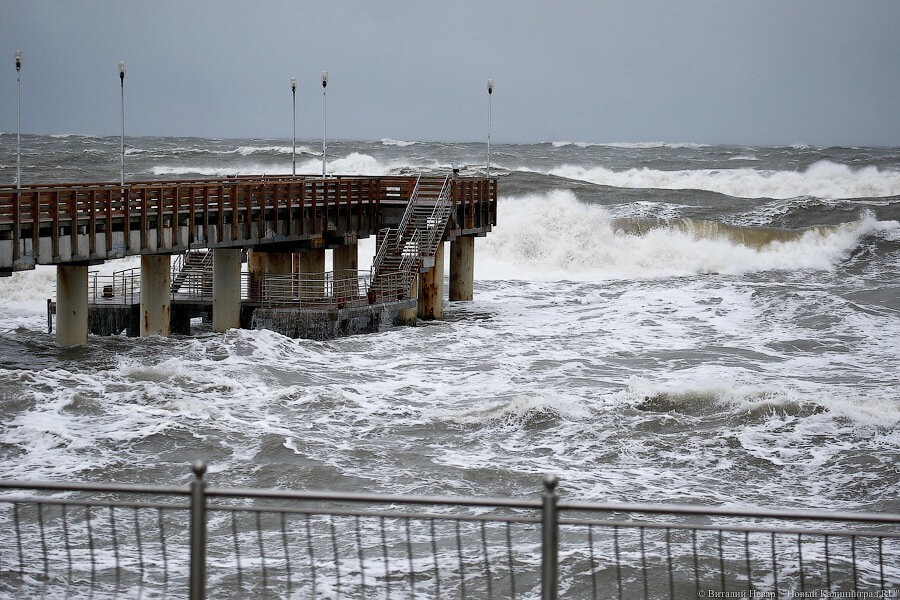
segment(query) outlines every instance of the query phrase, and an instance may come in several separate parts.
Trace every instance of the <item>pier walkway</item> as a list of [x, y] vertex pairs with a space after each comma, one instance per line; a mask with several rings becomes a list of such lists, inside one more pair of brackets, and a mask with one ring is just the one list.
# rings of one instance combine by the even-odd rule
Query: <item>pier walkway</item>
[[[128, 183], [80, 183], [0, 187], [0, 276], [41, 265], [57, 265], [57, 341], [66, 346], [86, 343], [89, 326], [89, 287], [97, 288], [97, 279], [90, 280], [88, 266], [127, 256], [140, 255], [139, 292], [133, 296], [140, 305], [139, 335], [170, 334], [172, 303], [187, 278], [196, 273], [198, 251], [208, 251], [206, 275], [214, 331], [241, 326], [241, 301], [276, 307], [315, 308], [313, 301], [352, 306], [364, 297], [371, 305], [402, 289], [396, 301], [415, 299], [420, 317], [441, 318], [443, 285], [443, 242], [451, 241], [451, 300], [471, 300], [474, 237], [485, 236], [496, 223], [497, 178], [425, 176], [350, 177], [258, 176], [182, 181], [147, 181]], [[365, 282], [358, 275], [357, 240], [377, 235], [377, 256]], [[104, 285], [93, 293], [92, 309], [107, 303], [118, 291]], [[334, 273], [325, 274], [325, 250], [333, 250]], [[242, 285], [241, 261], [249, 254], [248, 272]], [[172, 254], [180, 267], [173, 270]], [[261, 290], [280, 290], [276, 295]]]

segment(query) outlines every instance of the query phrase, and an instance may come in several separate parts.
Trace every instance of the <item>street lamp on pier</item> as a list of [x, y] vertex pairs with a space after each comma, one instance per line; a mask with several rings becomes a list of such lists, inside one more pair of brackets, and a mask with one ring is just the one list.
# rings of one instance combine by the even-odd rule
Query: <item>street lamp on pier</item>
[[487, 143], [487, 153], [486, 174], [489, 179], [490, 175], [491, 142], [492, 122], [492, 95], [494, 84], [493, 79], [488, 79], [487, 83], [487, 87], [489, 98], [489, 117]]
[[20, 86], [20, 74], [23, 56], [21, 50], [17, 50], [15, 53], [15, 64], [17, 75], [17, 143], [16, 148], [17, 158], [16, 185], [17, 189], [21, 189], [21, 155], [20, 132], [20, 109], [21, 105]]
[[291, 85], [292, 99], [292, 170], [292, 175], [296, 176], [296, 78], [292, 77], [290, 81]]
[[324, 179], [326, 176], [326, 134], [327, 130], [326, 115], [326, 90], [328, 82], [328, 71], [322, 71], [321, 79], [323, 90], [323, 139], [322, 162], [322, 175]]
[[125, 128], [124, 86], [124, 81], [126, 70], [125, 61], [120, 61], [118, 65], [121, 94], [121, 136], [120, 151], [121, 163], [120, 184], [124, 189], [125, 175], [125, 148], [124, 144]]

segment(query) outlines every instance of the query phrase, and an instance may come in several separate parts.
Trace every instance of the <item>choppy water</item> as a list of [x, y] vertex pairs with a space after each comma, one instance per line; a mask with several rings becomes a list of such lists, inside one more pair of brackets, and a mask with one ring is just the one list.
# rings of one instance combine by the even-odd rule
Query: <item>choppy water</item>
[[[86, 348], [58, 349], [46, 331], [45, 301], [53, 295], [55, 271], [47, 266], [0, 281], [0, 477], [161, 483], [186, 482], [192, 459], [208, 460], [213, 484], [449, 494], [533, 495], [544, 471], [558, 473], [566, 499], [900, 510], [900, 150], [889, 148], [735, 147], [680, 144], [586, 144], [495, 145], [494, 168], [501, 174], [498, 225], [487, 238], [477, 240], [475, 302], [447, 304], [446, 321], [326, 342], [289, 339], [268, 331], [239, 331], [162, 339], [92, 338]], [[291, 145], [281, 140], [222, 140], [143, 138], [127, 140], [128, 179], [148, 179], [291, 172]], [[484, 164], [484, 145], [384, 141], [334, 143], [329, 150], [329, 172], [366, 175], [444, 171], [455, 161], [472, 173]], [[25, 136], [23, 181], [117, 180], [118, 138]], [[0, 181], [14, 181], [15, 135], [0, 134]], [[299, 145], [298, 173], [319, 173], [321, 161], [312, 142]], [[373, 241], [360, 244], [360, 263], [371, 260]], [[101, 266], [109, 271], [125, 268], [129, 259]]]

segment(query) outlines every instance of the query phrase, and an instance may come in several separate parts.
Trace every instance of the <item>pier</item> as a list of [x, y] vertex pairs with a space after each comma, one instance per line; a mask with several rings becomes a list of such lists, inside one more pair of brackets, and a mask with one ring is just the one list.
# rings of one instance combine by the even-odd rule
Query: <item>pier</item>
[[[46, 264], [57, 266], [57, 295], [49, 304], [56, 314], [56, 339], [61, 346], [85, 345], [89, 333], [110, 334], [127, 330], [130, 335], [165, 335], [189, 332], [191, 318], [206, 317], [218, 333], [236, 327], [270, 328], [295, 337], [326, 337], [366, 331], [419, 318], [440, 319], [443, 312], [444, 242], [450, 242], [450, 301], [473, 299], [474, 238], [486, 235], [497, 222], [497, 179], [452, 176], [327, 177], [291, 176], [248, 176], [182, 181], [146, 181], [127, 183], [78, 183], [0, 187], [0, 277]], [[105, 279], [89, 268], [107, 261], [140, 254], [141, 268], [118, 272]], [[370, 271], [359, 272], [357, 241], [375, 235], [376, 253]], [[333, 271], [325, 273], [326, 250], [332, 250]]]

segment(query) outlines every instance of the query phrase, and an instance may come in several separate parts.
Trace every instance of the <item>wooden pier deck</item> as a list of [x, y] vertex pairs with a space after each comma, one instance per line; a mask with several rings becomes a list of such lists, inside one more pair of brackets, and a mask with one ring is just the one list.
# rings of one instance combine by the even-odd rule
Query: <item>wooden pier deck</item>
[[[131, 255], [180, 253], [192, 248], [319, 248], [340, 245], [344, 240], [365, 238], [400, 221], [417, 178], [410, 176], [360, 177], [246, 176], [225, 178], [176, 181], [142, 181], [130, 183], [79, 183], [15, 186], [0, 186], [0, 276], [34, 268], [35, 264], [90, 264]], [[451, 214], [445, 238], [486, 234], [496, 222], [497, 178], [461, 177], [451, 181]], [[421, 177], [420, 185], [440, 186], [443, 177]]]

